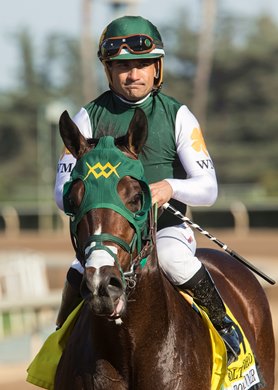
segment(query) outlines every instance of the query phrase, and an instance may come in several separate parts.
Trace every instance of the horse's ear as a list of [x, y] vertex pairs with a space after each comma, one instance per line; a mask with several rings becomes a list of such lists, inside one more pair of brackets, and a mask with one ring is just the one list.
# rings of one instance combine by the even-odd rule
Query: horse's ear
[[64, 111], [61, 116], [59, 122], [60, 135], [63, 140], [65, 146], [76, 159], [80, 159], [89, 149], [90, 151], [90, 146], [85, 137], [81, 133], [76, 125], [71, 119], [67, 111]]
[[128, 143], [128, 148], [134, 153], [138, 155], [142, 150], [145, 143], [147, 139], [148, 133], [148, 124], [146, 116], [143, 110], [139, 108], [136, 108], [134, 115], [130, 123], [128, 131], [126, 135]]

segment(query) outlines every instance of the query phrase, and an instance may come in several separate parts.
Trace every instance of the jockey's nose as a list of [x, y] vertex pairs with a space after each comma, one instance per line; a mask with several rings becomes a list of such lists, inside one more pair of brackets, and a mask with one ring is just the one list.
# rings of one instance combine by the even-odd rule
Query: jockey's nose
[[139, 78], [138, 69], [139, 68], [133, 67], [131, 68], [130, 69], [128, 73], [128, 78], [131, 80], [137, 80]]

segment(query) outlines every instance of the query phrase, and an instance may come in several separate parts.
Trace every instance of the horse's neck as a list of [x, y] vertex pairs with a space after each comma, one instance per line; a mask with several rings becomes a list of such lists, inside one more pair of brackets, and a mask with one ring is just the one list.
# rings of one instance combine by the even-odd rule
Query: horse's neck
[[[176, 343], [172, 342], [179, 339], [172, 336], [176, 330], [175, 326], [183, 332], [186, 321], [185, 315], [180, 315], [181, 301], [177, 299], [178, 292], [175, 289], [163, 275], [159, 268], [152, 262], [143, 268], [138, 276], [136, 286], [129, 291], [127, 309], [126, 313], [122, 318], [122, 323], [117, 325], [115, 321], [109, 321], [105, 318], [95, 317], [91, 314], [91, 336], [85, 340], [88, 345], [91, 343], [93, 347], [86, 353], [91, 353], [91, 361], [99, 360], [100, 355], [102, 364], [109, 365], [102, 370], [108, 370], [111, 376], [111, 369], [116, 378], [125, 378], [126, 382], [133, 381], [134, 370], [140, 373], [146, 369], [146, 359], [151, 359], [151, 362], [159, 360], [162, 348], [168, 354], [168, 345], [172, 346], [172, 355], [175, 356]], [[187, 345], [183, 344], [181, 348], [185, 351]], [[83, 329], [78, 329], [81, 334]], [[191, 324], [191, 320], [186, 323]], [[94, 351], [98, 351], [96, 355]]]
[[[158, 331], [162, 338], [167, 335], [171, 321], [171, 307], [177, 293], [173, 286], [165, 278], [157, 265], [156, 258], [150, 258], [145, 266], [139, 272], [137, 279], [136, 286], [128, 291], [127, 301], [128, 301], [126, 314], [121, 319], [121, 321], [108, 321], [101, 318], [94, 318], [92, 325], [92, 333], [94, 341], [99, 343], [99, 340], [105, 340], [105, 344], [109, 355], [116, 349], [129, 351], [131, 355], [127, 357], [126, 353], [122, 353], [122, 357], [127, 363], [130, 357], [140, 345], [145, 345], [147, 339], [151, 339]], [[122, 364], [126, 365], [123, 361], [120, 363], [115, 360], [115, 365]]]
[[128, 300], [127, 315], [130, 323], [134, 326], [153, 326], [154, 323], [163, 324], [167, 323], [168, 310], [170, 302], [176, 292], [173, 287], [165, 278], [157, 263], [156, 252], [151, 255], [156, 257], [148, 259], [149, 263], [140, 271], [137, 284], [134, 290], [129, 293]]

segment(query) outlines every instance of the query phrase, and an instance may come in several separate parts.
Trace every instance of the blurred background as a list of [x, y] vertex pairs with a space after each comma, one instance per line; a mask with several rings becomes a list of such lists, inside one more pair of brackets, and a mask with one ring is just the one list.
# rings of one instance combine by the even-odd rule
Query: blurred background
[[[66, 109], [73, 115], [84, 104], [96, 97], [107, 88], [106, 78], [96, 55], [99, 37], [106, 25], [116, 17], [128, 14], [141, 15], [151, 20], [158, 28], [163, 38], [166, 52], [163, 91], [186, 104], [199, 120], [209, 149], [214, 161], [219, 183], [219, 199], [213, 207], [191, 209], [188, 214], [194, 221], [211, 232], [274, 279], [278, 280], [277, 249], [278, 211], [278, 3], [274, 0], [254, 0], [247, 2], [236, 0], [173, 0], [169, 3], [158, 0], [50, 0], [43, 2], [36, 0], [10, 1], [2, 4], [0, 18], [0, 288], [0, 388], [6, 390], [35, 388], [24, 382], [26, 368], [48, 334], [55, 329], [55, 319], [66, 272], [73, 257], [68, 231], [68, 219], [57, 210], [53, 197], [56, 166], [62, 147], [57, 125], [61, 113]], [[275, 329], [278, 329], [278, 287], [268, 285], [260, 279], [270, 300]], [[196, 234], [199, 246], [215, 247], [205, 238]]]

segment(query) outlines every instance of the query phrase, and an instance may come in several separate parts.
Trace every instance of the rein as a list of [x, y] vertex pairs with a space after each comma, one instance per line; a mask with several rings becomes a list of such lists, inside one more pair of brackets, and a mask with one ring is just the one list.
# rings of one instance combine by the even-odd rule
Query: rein
[[136, 284], [137, 273], [136, 271], [139, 266], [144, 267], [145, 263], [144, 261], [147, 261], [147, 257], [150, 255], [151, 251], [155, 244], [155, 238], [157, 219], [157, 203], [155, 206], [149, 210], [149, 230], [148, 239], [146, 243], [143, 247], [139, 254], [132, 260], [129, 271], [123, 273], [126, 282], [129, 288], [134, 288]]

